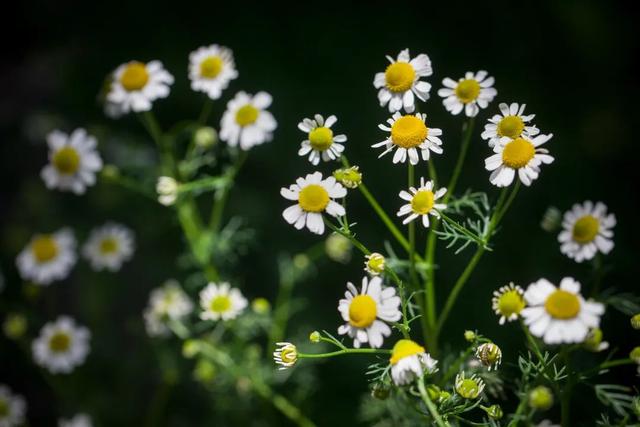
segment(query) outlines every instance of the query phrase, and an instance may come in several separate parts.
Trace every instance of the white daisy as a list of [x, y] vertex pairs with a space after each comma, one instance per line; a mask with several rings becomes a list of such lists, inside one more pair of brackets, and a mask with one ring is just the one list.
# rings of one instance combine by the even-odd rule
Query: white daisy
[[302, 141], [298, 155], [303, 156], [309, 155], [309, 160], [313, 165], [317, 165], [320, 161], [320, 157], [325, 162], [338, 159], [344, 150], [344, 145], [340, 144], [347, 141], [346, 134], [334, 135], [331, 127], [336, 123], [337, 119], [335, 115], [331, 115], [325, 120], [321, 114], [315, 114], [314, 119], [304, 118], [302, 122], [298, 123], [298, 128], [303, 132], [308, 133], [308, 139]]
[[200, 304], [203, 311], [199, 317], [204, 320], [229, 320], [238, 316], [248, 305], [247, 301], [238, 289], [229, 287], [231, 286], [227, 283], [218, 284], [214, 283], [209, 283], [200, 293]]
[[494, 154], [485, 159], [485, 166], [486, 170], [491, 171], [490, 182], [498, 187], [505, 187], [510, 185], [513, 181], [516, 171], [521, 182], [525, 185], [529, 186], [533, 180], [538, 178], [541, 164], [549, 164], [553, 162], [554, 158], [548, 154], [548, 150], [539, 147], [552, 138], [553, 134], [543, 135], [541, 134], [530, 139], [524, 136], [519, 137], [513, 140], [507, 137], [503, 137], [493, 148]]
[[490, 122], [485, 125], [485, 129], [481, 136], [483, 139], [487, 140], [490, 147], [495, 146], [503, 136], [511, 139], [515, 139], [523, 135], [527, 137], [531, 137], [537, 135], [540, 130], [536, 127], [531, 125], [527, 125], [535, 116], [536, 114], [524, 115], [525, 104], [512, 103], [509, 105], [505, 103], [500, 103], [499, 107], [501, 114], [497, 114], [488, 120]]
[[594, 205], [591, 201], [586, 201], [582, 204], [574, 204], [571, 210], [565, 212], [562, 224], [563, 230], [558, 236], [558, 240], [561, 244], [560, 251], [577, 262], [592, 259], [598, 251], [606, 255], [614, 248], [613, 237], [613, 228], [616, 224], [615, 214], [607, 214], [607, 207], [602, 202], [598, 202]]
[[335, 198], [341, 198], [346, 196], [347, 190], [331, 176], [323, 180], [320, 171], [309, 174], [304, 178], [299, 178], [288, 188], [281, 188], [280, 194], [286, 199], [298, 202], [283, 211], [283, 217], [289, 224], [293, 224], [296, 229], [301, 229], [306, 225], [309, 230], [316, 234], [323, 234], [325, 227], [322, 215], [322, 211], [334, 217], [339, 217], [345, 215], [345, 210], [343, 206], [333, 200]]
[[434, 359], [426, 352], [424, 347], [411, 340], [405, 339], [401, 339], [394, 345], [390, 359], [391, 367], [391, 375], [395, 384], [400, 386], [409, 384], [417, 378], [422, 376], [425, 372], [430, 374], [436, 371], [437, 360]]
[[348, 334], [354, 341], [354, 347], [359, 348], [362, 343], [368, 343], [373, 348], [380, 348], [383, 343], [383, 338], [391, 335], [391, 328], [384, 322], [395, 322], [401, 319], [401, 313], [399, 309], [401, 301], [393, 287], [382, 288], [382, 278], [374, 277], [369, 280], [365, 276], [362, 280], [362, 289], [360, 293], [351, 282], [347, 283], [347, 290], [345, 294], [345, 299], [340, 299], [338, 309], [343, 319], [346, 323], [338, 328], [338, 334], [343, 335]]
[[280, 365], [279, 370], [284, 370], [291, 367], [296, 363], [298, 355], [296, 346], [291, 343], [285, 342], [279, 342], [275, 344], [279, 347], [273, 353], [274, 360], [276, 364]]
[[34, 236], [26, 247], [21, 251], [16, 260], [16, 264], [21, 276], [25, 280], [29, 280], [40, 285], [48, 285], [54, 281], [65, 279], [76, 262], [77, 258], [76, 253], [76, 240], [71, 230], [67, 228], [63, 228], [52, 234], [39, 234]]
[[23, 424], [25, 420], [26, 404], [24, 399], [21, 395], [13, 394], [11, 390], [4, 384], [0, 384], [0, 427], [8, 427], [19, 426]]
[[442, 83], [445, 87], [438, 90], [438, 95], [444, 98], [443, 103], [447, 111], [454, 115], [458, 114], [464, 109], [466, 117], [475, 117], [478, 113], [480, 108], [486, 108], [497, 94], [497, 90], [493, 88], [494, 81], [494, 77], [487, 77], [487, 72], [482, 70], [474, 74], [473, 72], [466, 72], [464, 78], [460, 78], [457, 82], [450, 78], [445, 78]]
[[193, 309], [193, 304], [186, 293], [182, 289], [180, 285], [176, 280], [170, 279], [165, 282], [162, 286], [151, 291], [148, 304], [143, 313], [147, 334], [150, 336], [167, 336], [170, 332], [166, 325], [166, 320], [179, 320], [189, 315]]
[[420, 54], [411, 60], [409, 50], [405, 49], [399, 53], [396, 60], [389, 56], [386, 56], [390, 63], [387, 67], [384, 73], [376, 73], [374, 80], [374, 88], [379, 89], [378, 98], [382, 107], [388, 104], [389, 111], [392, 113], [398, 111], [404, 107], [406, 112], [411, 113], [415, 110], [415, 103], [414, 95], [424, 102], [429, 98], [430, 84], [420, 80], [421, 77], [430, 76], [433, 72], [430, 59], [426, 54]]
[[416, 165], [419, 160], [418, 150], [420, 152], [423, 160], [428, 160], [430, 156], [430, 150], [440, 155], [443, 151], [441, 147], [442, 143], [441, 139], [439, 138], [442, 134], [442, 130], [437, 128], [430, 128], [425, 125], [426, 114], [402, 115], [397, 111], [391, 118], [387, 120], [388, 126], [384, 124], [379, 124], [379, 128], [384, 131], [390, 132], [389, 137], [382, 141], [371, 146], [374, 148], [385, 146], [385, 150], [379, 155], [379, 158], [395, 149], [395, 153], [393, 157], [393, 163], [405, 162], [408, 157], [411, 164]]
[[160, 61], [151, 61], [147, 64], [136, 61], [131, 61], [121, 65], [114, 71], [114, 77], [106, 101], [119, 107], [121, 113], [150, 111], [152, 107], [152, 102], [158, 99], [168, 97], [170, 90], [170, 86], [174, 81], [173, 76], [165, 69]]
[[76, 415], [69, 419], [60, 419], [58, 423], [58, 427], [92, 427], [92, 421], [89, 415], [81, 413]]
[[77, 326], [74, 320], [67, 316], [61, 316], [54, 322], [47, 323], [42, 329], [38, 338], [33, 341], [32, 346], [32, 350], [34, 359], [37, 364], [48, 369], [52, 374], [63, 373], [69, 373], [73, 371], [75, 367], [83, 364], [89, 352], [89, 345], [90, 333], [88, 329], [82, 326]]
[[96, 149], [97, 143], [96, 138], [88, 134], [85, 129], [78, 128], [69, 135], [58, 130], [54, 130], [47, 135], [47, 142], [49, 149], [49, 163], [41, 170], [41, 176], [47, 188], [65, 191], [71, 191], [76, 194], [83, 194], [87, 187], [95, 185], [96, 180], [95, 175], [103, 166], [102, 160]]
[[584, 341], [590, 329], [599, 327], [600, 319], [605, 310], [603, 304], [591, 301], [585, 301], [580, 294], [580, 283], [569, 277], [565, 277], [560, 283], [560, 288], [556, 287], [546, 279], [541, 279], [529, 286], [524, 294], [528, 307], [522, 310], [522, 317], [534, 336], [542, 338], [546, 344], [574, 343], [580, 343]]
[[129, 260], [133, 254], [135, 246], [133, 232], [128, 228], [122, 225], [114, 223], [108, 223], [91, 231], [90, 235], [82, 250], [83, 256], [90, 261], [92, 268], [97, 271], [105, 269], [112, 271], [118, 271], [124, 262]]
[[227, 88], [230, 81], [237, 78], [238, 74], [235, 65], [232, 51], [225, 47], [214, 44], [209, 46], [199, 48], [190, 54], [189, 59], [189, 77], [191, 81], [191, 88], [195, 91], [204, 92], [213, 100], [220, 98], [223, 90]]
[[262, 144], [271, 140], [273, 131], [277, 128], [277, 123], [272, 114], [265, 110], [272, 104], [272, 96], [265, 92], [258, 92], [254, 97], [242, 91], [237, 93], [233, 99], [228, 102], [226, 110], [222, 117], [221, 124], [220, 139], [227, 142], [231, 146], [236, 147], [239, 143], [241, 150], [247, 150], [254, 146]]
[[507, 321], [511, 322], [519, 318], [522, 311], [526, 305], [524, 298], [524, 290], [512, 282], [507, 286], [503, 286], [498, 290], [493, 292], [492, 304], [492, 308], [498, 317], [500, 315], [499, 324], [502, 325]]
[[421, 176], [419, 188], [410, 187], [408, 192], [404, 190], [399, 193], [400, 198], [409, 202], [401, 207], [397, 213], [397, 217], [406, 216], [402, 224], [407, 224], [420, 216], [422, 217], [422, 222], [424, 227], [429, 227], [429, 215], [433, 215], [437, 218], [440, 218], [439, 210], [445, 210], [446, 204], [434, 203], [446, 193], [447, 188], [441, 188], [434, 192], [433, 181], [425, 181]]

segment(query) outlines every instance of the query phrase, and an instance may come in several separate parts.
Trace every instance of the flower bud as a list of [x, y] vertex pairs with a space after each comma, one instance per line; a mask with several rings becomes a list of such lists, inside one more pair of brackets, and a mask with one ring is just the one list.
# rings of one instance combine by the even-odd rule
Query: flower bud
[[342, 235], [338, 234], [332, 234], [325, 240], [325, 250], [328, 257], [334, 261], [339, 262], [345, 264], [349, 262], [351, 258], [351, 252], [352, 246], [351, 242], [347, 238]]
[[497, 368], [500, 364], [502, 359], [502, 353], [500, 348], [496, 344], [492, 343], [484, 343], [477, 348], [476, 352], [476, 356], [481, 363], [490, 370], [493, 368]]
[[499, 404], [498, 406], [497, 404], [486, 408], [482, 407], [490, 418], [494, 420], [500, 420], [503, 416], [504, 414], [502, 409]]
[[195, 357], [198, 353], [199, 351], [199, 347], [198, 343], [194, 340], [188, 340], [184, 342], [182, 349], [182, 353], [185, 358], [191, 358]]
[[207, 149], [211, 147], [216, 144], [218, 140], [218, 136], [216, 131], [213, 127], [204, 126], [197, 129], [193, 136], [194, 143], [200, 148]]
[[629, 354], [630, 359], [632, 359], [635, 363], [640, 364], [640, 347], [635, 347]]
[[380, 275], [384, 271], [385, 267], [385, 258], [382, 254], [374, 252], [366, 256], [365, 265], [365, 270], [370, 274], [374, 276]]
[[476, 338], [476, 336], [475, 332], [470, 330], [466, 330], [464, 333], [464, 337], [466, 341], [470, 342], [474, 342]]
[[379, 400], [385, 400], [389, 397], [390, 393], [390, 388], [388, 385], [381, 383], [375, 383], [371, 391], [371, 396]]
[[362, 174], [359, 170], [359, 166], [351, 166], [353, 167], [339, 169], [333, 172], [334, 178], [343, 185], [348, 188], [353, 189], [357, 188], [362, 182]]
[[561, 224], [562, 216], [560, 210], [552, 206], [548, 207], [544, 214], [542, 219], [540, 225], [542, 229], [548, 232], [553, 232], [559, 229]]
[[271, 307], [269, 302], [267, 299], [259, 297], [254, 299], [251, 306], [253, 311], [258, 314], [266, 314], [270, 312]]
[[178, 192], [178, 185], [177, 181], [173, 178], [166, 176], [162, 176], [158, 178], [156, 186], [156, 190], [159, 196], [158, 199], [159, 203], [166, 206], [170, 206], [174, 204], [176, 200]]
[[457, 394], [466, 399], [470, 399], [470, 400], [478, 398], [484, 389], [485, 385], [482, 379], [476, 375], [472, 375], [470, 378], [465, 378], [464, 372], [457, 375], [455, 382], [455, 390]]
[[3, 329], [4, 333], [9, 339], [16, 340], [24, 336], [27, 329], [27, 320], [25, 316], [21, 314], [17, 313], [11, 313], [7, 315], [7, 316], [3, 324]]
[[312, 343], [316, 343], [320, 342], [321, 335], [320, 334], [318, 331], [314, 331], [309, 335], [309, 339]]
[[638, 313], [631, 318], [630, 321], [632, 327], [637, 330], [640, 329], [640, 313]]
[[528, 397], [529, 405], [532, 408], [538, 410], [545, 411], [552, 407], [554, 402], [554, 398], [552, 392], [548, 387], [544, 386], [538, 386], [531, 390]]

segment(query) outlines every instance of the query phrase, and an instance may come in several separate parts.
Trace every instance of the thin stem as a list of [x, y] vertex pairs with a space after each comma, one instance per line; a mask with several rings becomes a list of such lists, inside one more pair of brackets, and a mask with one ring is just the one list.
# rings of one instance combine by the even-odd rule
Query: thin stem
[[[415, 225], [415, 221], [411, 221], [408, 225], [409, 249], [409, 256], [410, 272], [411, 286], [412, 288], [417, 286], [417, 278], [415, 262], [415, 250], [416, 240]], [[415, 181], [415, 173], [413, 164], [409, 163], [408, 170], [408, 188], [414, 187]]]
[[418, 387], [421, 397], [425, 404], [435, 423], [440, 427], [446, 427], [446, 425], [438, 411], [435, 405], [431, 400], [426, 390], [424, 382], [424, 377], [421, 377], [418, 383]]
[[216, 194], [213, 208], [212, 209], [211, 217], [209, 227], [214, 234], [218, 232], [220, 228], [225, 205], [235, 178], [246, 160], [248, 153], [247, 151], [241, 151], [239, 155], [236, 158], [236, 162], [228, 173], [228, 184]]
[[454, 169], [451, 179], [447, 186], [447, 193], [443, 199], [442, 203], [446, 204], [454, 192], [457, 185], [457, 182], [461, 173], [469, 146], [476, 118], [472, 117], [463, 125], [463, 136], [460, 150]]
[[208, 118], [211, 112], [214, 102], [212, 99], [207, 96], [198, 119], [198, 123], [202, 126], [205, 125]]
[[392, 353], [392, 350], [383, 349], [361, 348], [344, 348], [346, 349], [337, 350], [332, 352], [322, 353], [297, 353], [298, 359], [311, 358], [322, 358], [339, 356], [347, 354], [383, 354], [387, 355]]
[[538, 345], [533, 337], [530, 332], [528, 328], [524, 323], [522, 319], [520, 319], [520, 324], [523, 331], [531, 348], [536, 356], [539, 360], [540, 362], [544, 362], [544, 357]]
[[603, 263], [601, 253], [597, 252], [593, 260], [593, 273], [594, 277], [593, 286], [590, 294], [593, 299], [598, 296], [602, 281], [603, 275]]

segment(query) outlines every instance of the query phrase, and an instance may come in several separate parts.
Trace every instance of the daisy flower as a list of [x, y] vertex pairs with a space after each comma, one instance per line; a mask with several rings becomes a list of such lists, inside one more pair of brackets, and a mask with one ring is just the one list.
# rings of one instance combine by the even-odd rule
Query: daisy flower
[[370, 347], [375, 348], [381, 347], [383, 343], [383, 337], [389, 337], [392, 329], [384, 322], [395, 322], [401, 319], [401, 313], [399, 309], [401, 301], [393, 287], [382, 288], [382, 278], [374, 277], [369, 280], [365, 276], [362, 280], [362, 289], [360, 293], [351, 282], [347, 283], [347, 290], [345, 294], [345, 299], [340, 299], [338, 309], [343, 319], [346, 323], [338, 328], [339, 335], [346, 335], [354, 339], [354, 347], [359, 348], [362, 343], [369, 343]]
[[436, 371], [437, 360], [434, 359], [426, 352], [424, 347], [411, 340], [405, 339], [401, 339], [394, 345], [390, 359], [392, 379], [396, 385], [400, 386], [409, 384], [425, 373], [432, 373]]
[[115, 71], [109, 92], [106, 97], [107, 102], [119, 107], [119, 112], [123, 113], [136, 112], [142, 112], [151, 110], [153, 101], [161, 98], [165, 98], [169, 95], [170, 87], [173, 83], [174, 79], [172, 75], [164, 69], [161, 61], [152, 61], [146, 64], [138, 61], [131, 61], [119, 66]]
[[526, 305], [524, 298], [524, 290], [512, 282], [507, 286], [503, 286], [498, 290], [493, 292], [492, 304], [492, 308], [498, 317], [500, 315], [499, 324], [502, 325], [507, 321], [511, 322], [517, 319]]
[[0, 427], [8, 427], [19, 426], [23, 424], [25, 420], [26, 404], [24, 398], [20, 395], [13, 394], [11, 390], [5, 384], [0, 384]]
[[485, 383], [480, 377], [476, 375], [466, 378], [464, 372], [462, 372], [456, 376], [455, 382], [454, 386], [456, 393], [465, 399], [470, 399], [470, 400], [478, 398], [483, 391], [485, 387]]
[[248, 305], [247, 301], [238, 289], [229, 287], [231, 286], [227, 283], [218, 284], [214, 283], [209, 283], [200, 293], [200, 304], [203, 311], [199, 317], [204, 320], [229, 320], [238, 316]]
[[372, 145], [373, 148], [384, 147], [385, 149], [379, 156], [379, 158], [394, 150], [393, 163], [405, 162], [408, 157], [411, 164], [416, 165], [419, 160], [418, 150], [419, 150], [424, 161], [428, 160], [430, 156], [430, 150], [440, 155], [443, 151], [441, 147], [442, 143], [440, 137], [442, 133], [441, 129], [427, 127], [425, 122], [426, 114], [402, 115], [397, 111], [387, 122], [389, 126], [383, 124], [379, 124], [379, 128], [384, 131], [390, 132], [389, 137], [382, 141]]
[[32, 344], [32, 350], [34, 359], [37, 364], [48, 369], [52, 374], [63, 373], [69, 373], [73, 371], [75, 367], [83, 364], [89, 352], [89, 345], [90, 333], [88, 329], [82, 326], [77, 326], [74, 320], [67, 316], [61, 316], [54, 322], [47, 323], [42, 329], [39, 336]]
[[460, 78], [457, 82], [450, 78], [445, 78], [442, 83], [445, 87], [438, 90], [438, 95], [444, 98], [443, 103], [447, 111], [454, 115], [458, 114], [464, 109], [466, 117], [475, 117], [478, 113], [480, 108], [486, 108], [497, 94], [497, 92], [493, 87], [494, 81], [494, 77], [487, 77], [487, 72], [481, 70], [474, 74], [473, 72], [466, 72], [464, 78]]
[[365, 256], [364, 267], [365, 271], [373, 276], [378, 276], [384, 272], [385, 268], [386, 261], [385, 257], [381, 253], [374, 252]]
[[331, 115], [325, 120], [321, 114], [315, 114], [314, 119], [304, 118], [302, 122], [298, 123], [298, 128], [303, 132], [308, 133], [308, 139], [302, 141], [300, 149], [298, 153], [299, 156], [305, 156], [309, 153], [309, 160], [313, 165], [317, 165], [320, 161], [320, 157], [325, 162], [338, 159], [344, 150], [344, 145], [340, 144], [347, 141], [346, 135], [342, 134], [338, 135], [334, 135], [331, 127], [336, 123], [337, 119], [335, 115]]
[[175, 280], [171, 279], [166, 281], [162, 286], [151, 291], [147, 308], [144, 310], [143, 315], [145, 322], [145, 327], [148, 335], [153, 337], [158, 336], [167, 336], [170, 332], [166, 325], [166, 321], [171, 320], [179, 320], [189, 315], [193, 309], [193, 304], [186, 293], [182, 289], [179, 283]]
[[446, 193], [447, 188], [441, 188], [434, 192], [433, 181], [425, 181], [421, 176], [419, 188], [410, 187], [408, 192], [404, 190], [399, 193], [400, 198], [409, 202], [401, 207], [397, 213], [397, 217], [406, 216], [402, 224], [407, 224], [422, 215], [422, 222], [424, 227], [429, 227], [429, 215], [433, 215], [437, 218], [440, 218], [438, 211], [446, 208], [446, 204], [434, 203]]
[[209, 46], [199, 48], [190, 54], [189, 59], [189, 75], [192, 90], [206, 93], [208, 97], [214, 100], [220, 98], [223, 90], [227, 88], [230, 81], [238, 77], [238, 73], [235, 67], [232, 51], [225, 47], [214, 44]]
[[80, 413], [69, 419], [60, 419], [58, 423], [58, 427], [92, 427], [92, 421], [89, 415]]
[[533, 180], [538, 178], [541, 164], [549, 164], [553, 162], [554, 158], [548, 154], [548, 150], [539, 147], [552, 138], [553, 134], [543, 135], [542, 134], [532, 138], [527, 137], [523, 135], [515, 139], [510, 139], [504, 136], [493, 148], [494, 154], [485, 160], [485, 166], [486, 170], [491, 171], [490, 182], [498, 187], [505, 187], [510, 185], [513, 181], [516, 171], [521, 182], [525, 185], [529, 186]]
[[47, 135], [47, 142], [49, 149], [49, 163], [41, 170], [41, 176], [48, 189], [57, 189], [63, 191], [71, 191], [76, 194], [83, 194], [87, 187], [95, 185], [96, 180], [95, 175], [103, 166], [102, 160], [96, 149], [97, 143], [96, 138], [88, 134], [85, 129], [78, 128], [69, 135], [58, 130], [54, 130]]
[[500, 102], [499, 107], [501, 114], [497, 114], [488, 120], [490, 122], [485, 125], [485, 129], [481, 136], [483, 139], [488, 140], [489, 147], [494, 147], [502, 137], [507, 137], [511, 139], [515, 139], [523, 135], [529, 137], [539, 134], [539, 130], [536, 126], [527, 125], [535, 116], [536, 114], [524, 115], [526, 104], [511, 103], [510, 105]]
[[524, 295], [528, 307], [522, 310], [522, 316], [532, 335], [542, 338], [546, 344], [576, 343], [582, 343], [587, 337], [590, 328], [599, 327], [600, 319], [605, 310], [603, 304], [591, 301], [585, 301], [580, 294], [580, 283], [569, 277], [565, 277], [560, 283], [560, 288], [556, 287], [546, 279], [541, 279], [529, 286]]
[[422, 77], [430, 76], [433, 72], [430, 59], [426, 54], [420, 54], [411, 60], [408, 48], [399, 53], [396, 60], [389, 56], [386, 56], [390, 63], [387, 67], [384, 73], [376, 73], [374, 80], [374, 88], [379, 89], [378, 98], [382, 107], [388, 104], [389, 111], [392, 113], [398, 111], [404, 107], [406, 112], [411, 113], [415, 110], [415, 96], [424, 102], [429, 98], [430, 84], [419, 79]]
[[565, 212], [562, 224], [563, 230], [557, 238], [561, 245], [560, 250], [564, 254], [578, 262], [592, 259], [598, 251], [607, 255], [613, 248], [613, 228], [616, 224], [615, 214], [607, 214], [607, 207], [602, 202], [598, 202], [594, 205], [590, 200], [580, 204], [574, 204], [571, 210]]
[[283, 217], [289, 224], [293, 224], [296, 229], [301, 229], [306, 225], [311, 232], [317, 234], [323, 234], [325, 227], [321, 212], [325, 212], [334, 217], [339, 217], [345, 215], [345, 210], [343, 206], [333, 200], [335, 198], [341, 198], [346, 196], [347, 190], [331, 176], [323, 180], [320, 171], [309, 174], [304, 178], [299, 178], [288, 188], [281, 188], [280, 193], [285, 199], [298, 202], [283, 211]]
[[273, 354], [274, 360], [276, 364], [280, 365], [279, 370], [284, 370], [293, 366], [297, 361], [298, 355], [296, 346], [291, 343], [285, 342], [280, 342], [276, 344], [278, 347]]
[[237, 93], [233, 99], [228, 102], [226, 110], [222, 117], [221, 124], [220, 139], [227, 142], [231, 146], [236, 147], [239, 143], [241, 150], [247, 150], [254, 146], [262, 144], [271, 140], [273, 131], [277, 128], [277, 123], [272, 114], [265, 110], [272, 104], [272, 99], [271, 95], [265, 92], [258, 92], [254, 97], [242, 91]]
[[83, 256], [89, 260], [93, 269], [97, 271], [105, 269], [112, 271], [118, 271], [124, 262], [129, 260], [133, 254], [135, 245], [133, 232], [128, 228], [122, 225], [114, 223], [108, 223], [91, 231], [90, 235], [82, 250]]
[[66, 227], [52, 234], [39, 234], [34, 236], [25, 248], [21, 251], [16, 260], [16, 264], [22, 279], [32, 281], [37, 284], [42, 285], [48, 285], [54, 281], [65, 279], [76, 262], [77, 258], [76, 253], [76, 241], [71, 230]]

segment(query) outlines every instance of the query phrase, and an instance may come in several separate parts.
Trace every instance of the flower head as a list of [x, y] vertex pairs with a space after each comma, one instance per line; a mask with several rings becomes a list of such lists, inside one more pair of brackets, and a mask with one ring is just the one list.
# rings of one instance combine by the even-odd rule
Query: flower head
[[630, 319], [630, 323], [633, 328], [637, 330], [640, 329], [640, 313], [637, 314], [636, 314]]
[[529, 392], [528, 401], [531, 408], [538, 410], [545, 411], [549, 409], [553, 405], [554, 399], [553, 394], [549, 388], [545, 386], [537, 386]]
[[365, 271], [374, 276], [377, 276], [383, 273], [385, 269], [385, 257], [381, 254], [375, 252], [365, 256]]
[[151, 291], [149, 298], [148, 304], [143, 313], [147, 334], [152, 337], [157, 336], [166, 336], [170, 333], [166, 325], [167, 320], [178, 320], [190, 314], [193, 310], [193, 304], [186, 293], [182, 289], [180, 285], [176, 280], [170, 279], [165, 282], [162, 286]]
[[390, 359], [391, 369], [391, 375], [395, 384], [400, 386], [409, 384], [425, 373], [433, 373], [437, 371], [437, 360], [433, 359], [426, 351], [424, 347], [411, 340], [405, 339], [401, 339], [394, 345]]
[[419, 79], [422, 77], [430, 76], [433, 72], [430, 59], [426, 54], [420, 54], [411, 60], [408, 48], [400, 52], [395, 60], [388, 55], [387, 58], [390, 63], [384, 72], [376, 73], [374, 80], [374, 86], [378, 90], [378, 98], [382, 107], [388, 104], [388, 111], [392, 113], [401, 110], [404, 106], [405, 112], [412, 113], [415, 109], [415, 101], [414, 96], [423, 101], [425, 101], [429, 98], [430, 84]]
[[595, 205], [590, 201], [586, 201], [581, 204], [576, 204], [568, 211], [564, 215], [562, 223], [562, 230], [558, 237], [561, 252], [577, 262], [592, 259], [599, 252], [607, 255], [613, 248], [613, 229], [616, 224], [616, 219], [614, 214], [607, 213], [607, 206], [598, 201]]
[[90, 350], [89, 345], [90, 333], [88, 329], [82, 326], [77, 325], [73, 319], [67, 316], [60, 316], [56, 321], [47, 323], [41, 330], [38, 338], [33, 341], [32, 346], [32, 350], [34, 359], [37, 364], [48, 369], [52, 374], [63, 373], [70, 373], [78, 366], [83, 364]]
[[170, 91], [169, 87], [173, 84], [174, 80], [173, 76], [168, 72], [164, 68], [160, 61], [152, 61], [146, 64], [138, 61], [131, 61], [121, 65], [115, 70], [106, 100], [121, 113], [150, 111], [152, 107], [152, 103], [157, 99], [168, 97]]
[[446, 192], [447, 188], [441, 188], [435, 191], [433, 181], [425, 181], [424, 178], [420, 178], [420, 185], [418, 188], [410, 187], [408, 192], [404, 190], [399, 193], [400, 198], [408, 202], [399, 209], [397, 216], [406, 216], [403, 221], [403, 224], [407, 224], [417, 218], [422, 217], [423, 227], [428, 228], [430, 223], [429, 219], [429, 215], [435, 216], [436, 218], [440, 218], [439, 210], [445, 210], [446, 204], [436, 203]]
[[189, 77], [191, 81], [191, 88], [195, 91], [206, 93], [209, 98], [214, 100], [220, 98], [223, 90], [227, 88], [230, 81], [237, 78], [238, 74], [235, 65], [232, 51], [225, 47], [214, 44], [213, 45], [201, 47], [194, 51], [189, 56]]
[[19, 426], [23, 424], [25, 420], [26, 404], [24, 399], [21, 395], [13, 394], [11, 390], [4, 384], [0, 384], [0, 426], [5, 427], [10, 427]]
[[497, 369], [501, 363], [502, 359], [502, 351], [496, 344], [492, 343], [484, 343], [478, 347], [475, 354], [479, 361], [490, 371], [492, 368]]
[[130, 259], [133, 255], [135, 244], [133, 232], [128, 228], [122, 225], [114, 223], [108, 223], [91, 231], [90, 235], [82, 250], [83, 256], [89, 260], [93, 269], [98, 271], [105, 269], [112, 271], [118, 271], [124, 262]]
[[248, 305], [247, 301], [238, 289], [230, 287], [229, 283], [209, 283], [200, 293], [200, 303], [202, 310], [200, 318], [204, 320], [229, 320], [238, 316]]
[[459, 79], [457, 82], [450, 78], [445, 78], [442, 83], [445, 87], [438, 90], [438, 95], [444, 98], [443, 103], [446, 109], [453, 115], [457, 115], [464, 109], [465, 113], [467, 117], [475, 117], [478, 113], [480, 108], [486, 108], [497, 94], [497, 91], [492, 87], [494, 83], [494, 77], [488, 77], [488, 72], [480, 70], [476, 73], [470, 72], [466, 72], [464, 77]]
[[463, 372], [456, 376], [455, 383], [454, 385], [456, 393], [465, 399], [473, 400], [479, 397], [483, 391], [485, 386], [484, 382], [481, 378], [476, 375], [471, 375], [473, 376], [467, 378]]
[[494, 146], [499, 142], [502, 137], [507, 137], [511, 139], [515, 139], [523, 135], [529, 137], [539, 134], [539, 129], [528, 124], [535, 116], [534, 114], [524, 115], [525, 104], [513, 103], [509, 105], [505, 103], [500, 103], [499, 107], [501, 114], [494, 115], [485, 126], [485, 131], [480, 135], [483, 139], [487, 140], [490, 147]]
[[519, 286], [515, 286], [512, 281], [509, 285], [503, 286], [498, 290], [493, 292], [492, 304], [492, 308], [496, 314], [500, 316], [499, 324], [503, 324], [507, 321], [513, 321], [517, 319], [526, 305], [524, 298], [524, 290]]
[[351, 189], [357, 188], [362, 182], [362, 174], [359, 170], [359, 166], [351, 166], [351, 167], [339, 169], [333, 172], [333, 177], [340, 183], [345, 187]]
[[302, 122], [298, 123], [298, 128], [303, 132], [307, 134], [307, 139], [303, 140], [298, 155], [303, 156], [309, 155], [309, 160], [313, 165], [317, 165], [321, 159], [326, 162], [340, 158], [341, 154], [344, 150], [344, 145], [340, 144], [347, 141], [347, 137], [343, 134], [335, 135], [331, 127], [336, 123], [337, 119], [335, 115], [328, 116], [326, 120], [319, 114], [315, 114], [314, 119], [305, 118]]
[[415, 165], [419, 162], [419, 153], [424, 161], [428, 160], [430, 156], [430, 150], [440, 155], [443, 151], [441, 147], [442, 143], [440, 137], [442, 133], [441, 129], [427, 127], [425, 122], [426, 118], [426, 114], [402, 115], [397, 111], [391, 118], [387, 120], [388, 126], [384, 124], [379, 124], [379, 128], [390, 133], [386, 139], [372, 145], [373, 148], [384, 147], [385, 149], [379, 156], [379, 158], [394, 150], [393, 163], [404, 163], [408, 158], [411, 164]]
[[285, 342], [280, 342], [276, 344], [278, 347], [273, 354], [274, 360], [276, 364], [280, 365], [279, 370], [284, 370], [293, 366], [297, 361], [298, 355], [296, 346], [291, 343]]
[[170, 206], [174, 204], [177, 198], [178, 194], [178, 183], [174, 178], [166, 176], [162, 176], [158, 178], [156, 186], [156, 191], [159, 195], [158, 199], [159, 203], [166, 206]]
[[255, 97], [240, 90], [231, 101], [229, 101], [221, 122], [220, 139], [227, 142], [230, 146], [234, 147], [239, 145], [242, 150], [248, 150], [254, 146], [262, 144], [271, 140], [273, 131], [277, 128], [277, 123], [272, 114], [266, 110], [272, 103], [272, 96], [265, 92], [258, 92]]
[[349, 239], [340, 234], [333, 233], [326, 239], [325, 244], [325, 251], [328, 257], [333, 260], [344, 264], [348, 263], [351, 259], [352, 244]]
[[66, 227], [51, 234], [38, 234], [34, 236], [28, 244], [17, 257], [16, 262], [21, 277], [25, 280], [30, 280], [39, 285], [48, 285], [55, 281], [61, 280], [66, 278], [75, 264], [77, 259], [76, 250], [76, 241], [72, 231]]
[[548, 150], [539, 147], [552, 138], [553, 134], [545, 135], [540, 134], [532, 138], [524, 135], [515, 139], [510, 139], [504, 136], [493, 148], [494, 154], [485, 159], [485, 166], [486, 170], [491, 171], [490, 182], [498, 187], [504, 187], [508, 186], [512, 183], [517, 170], [519, 179], [524, 185], [528, 186], [539, 176], [541, 164], [549, 164], [553, 162], [554, 158], [548, 154]]

